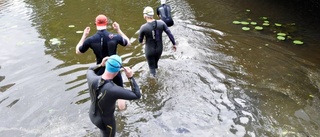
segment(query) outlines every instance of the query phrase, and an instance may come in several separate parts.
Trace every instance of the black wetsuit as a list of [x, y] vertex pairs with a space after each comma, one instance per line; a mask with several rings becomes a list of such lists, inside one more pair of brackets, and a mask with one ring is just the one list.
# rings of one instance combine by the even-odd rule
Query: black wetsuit
[[[86, 52], [90, 47], [93, 51], [96, 57], [96, 61], [98, 65], [99, 64], [103, 61], [102, 60], [104, 57], [113, 55], [117, 53], [117, 45], [119, 44], [123, 46], [126, 46], [128, 43], [128, 41], [126, 40], [121, 36], [117, 34], [114, 34], [110, 33], [104, 29], [105, 30], [98, 30], [97, 33], [90, 37], [85, 40], [82, 46], [79, 47], [79, 51], [82, 53]], [[122, 78], [121, 73], [118, 73], [118, 74], [113, 80], [116, 84], [122, 87], [123, 87], [123, 82]], [[102, 68], [98, 69], [96, 73], [99, 75], [102, 75], [105, 69], [105, 67], [100, 67]]]
[[174, 22], [171, 16], [171, 9], [170, 5], [163, 4], [161, 5], [157, 8], [157, 15], [161, 17], [161, 21], [162, 20], [166, 23], [168, 27], [170, 27], [174, 25]]
[[175, 40], [171, 32], [165, 23], [161, 20], [156, 20], [152, 22], [148, 22], [142, 25], [140, 29], [139, 40], [140, 43], [142, 43], [145, 36], [146, 38], [145, 55], [147, 60], [150, 71], [150, 73], [154, 75], [156, 74], [155, 69], [159, 68], [158, 67], [158, 62], [161, 56], [163, 50], [162, 35], [163, 31], [167, 34], [173, 45], [176, 45]]
[[91, 104], [89, 112], [90, 119], [94, 125], [96, 125], [100, 130], [103, 136], [104, 137], [115, 137], [116, 126], [115, 117], [114, 119], [115, 104], [118, 99], [132, 100], [139, 99], [141, 96], [140, 89], [133, 77], [129, 79], [131, 86], [131, 90], [118, 86], [109, 80], [105, 80], [96, 74], [94, 70], [98, 67], [95, 65], [88, 68], [87, 74], [87, 78], [90, 94]]

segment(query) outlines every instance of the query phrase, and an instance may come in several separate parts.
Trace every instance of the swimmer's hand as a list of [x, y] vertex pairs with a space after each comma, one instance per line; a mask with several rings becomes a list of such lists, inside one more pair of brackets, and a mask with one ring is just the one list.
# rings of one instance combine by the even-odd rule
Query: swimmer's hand
[[145, 40], [144, 40], [140, 43], [143, 45], [145, 45]]
[[123, 68], [125, 73], [127, 77], [128, 78], [132, 78], [133, 77], [133, 73], [132, 69], [128, 67], [125, 67]]
[[177, 50], [176, 45], [173, 45], [172, 49], [175, 53], [176, 52], [176, 48]]
[[121, 99], [118, 99], [117, 102], [119, 110], [122, 111], [126, 109], [126, 104], [125, 100]]
[[90, 27], [86, 27], [84, 30], [83, 34], [86, 38], [89, 34], [90, 32]]
[[116, 31], [120, 30], [120, 25], [116, 22], [115, 21], [112, 25], [115, 31], [116, 29]]
[[103, 66], [105, 66], [105, 62], [108, 60], [109, 56], [105, 57], [104, 57], [100, 65]]

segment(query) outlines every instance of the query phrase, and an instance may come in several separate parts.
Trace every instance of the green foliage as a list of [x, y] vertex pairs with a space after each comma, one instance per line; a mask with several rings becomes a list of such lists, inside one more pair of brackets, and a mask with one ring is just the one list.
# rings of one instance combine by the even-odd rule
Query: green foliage
[[[292, 40], [292, 36], [288, 35], [292, 32], [296, 31], [295, 23], [288, 23], [284, 25], [280, 23], [271, 23], [268, 19], [268, 17], [261, 16], [259, 19], [261, 20], [259, 21], [260, 20], [255, 21], [250, 18], [240, 21], [236, 20], [237, 21], [233, 21], [233, 24], [239, 25], [243, 26], [240, 28], [244, 31], [248, 31], [252, 29], [249, 28], [254, 28], [254, 30], [259, 31], [266, 30], [264, 31], [269, 31], [272, 33], [276, 33], [276, 39], [282, 41], [288, 40]], [[305, 44], [302, 41], [298, 40], [293, 40], [293, 44], [298, 45], [300, 45]], [[251, 10], [247, 9], [246, 12], [251, 12]]]
[[242, 30], [247, 31], [251, 29], [248, 27], [242, 27]]

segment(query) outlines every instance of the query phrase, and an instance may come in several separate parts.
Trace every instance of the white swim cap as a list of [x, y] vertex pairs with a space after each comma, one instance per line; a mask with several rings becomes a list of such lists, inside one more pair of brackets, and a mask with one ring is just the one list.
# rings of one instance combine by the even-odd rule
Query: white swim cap
[[153, 17], [154, 13], [153, 8], [152, 8], [149, 6], [148, 6], [144, 8], [143, 13], [144, 15], [149, 17]]
[[161, 0], [161, 4], [165, 4], [166, 2], [166, 0]]

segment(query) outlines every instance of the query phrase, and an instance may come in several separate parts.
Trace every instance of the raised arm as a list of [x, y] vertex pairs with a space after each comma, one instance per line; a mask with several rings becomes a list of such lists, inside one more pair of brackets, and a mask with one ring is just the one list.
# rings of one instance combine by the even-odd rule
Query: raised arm
[[89, 81], [97, 77], [98, 76], [95, 72], [95, 70], [101, 67], [101, 65], [93, 65], [89, 67], [87, 71], [87, 80]]
[[124, 70], [126, 74], [126, 75], [129, 80], [131, 86], [131, 90], [125, 89], [121, 87], [117, 87], [117, 88], [121, 88], [114, 94], [117, 94], [119, 99], [121, 99], [132, 100], [141, 98], [141, 94], [140, 89], [138, 85], [133, 77], [133, 73], [131, 69], [129, 67], [125, 67]]
[[138, 85], [133, 77], [133, 71], [128, 67], [124, 67], [124, 70], [126, 75], [129, 80], [131, 87], [132, 92], [139, 98], [141, 97], [140, 89]]
[[141, 94], [140, 89], [136, 82], [134, 78], [132, 77], [133, 78], [129, 78], [129, 81], [131, 86], [131, 90], [122, 88], [123, 87], [116, 86], [118, 87], [113, 87], [116, 89], [112, 90], [115, 92], [112, 93], [115, 97], [117, 99], [134, 100], [139, 99], [141, 98]]
[[82, 46], [87, 36], [88, 36], [90, 31], [90, 27], [86, 27], [84, 30], [83, 34], [81, 38], [76, 47], [76, 54], [82, 54], [82, 51], [81, 53], [79, 49], [81, 45]]
[[124, 34], [120, 28], [120, 25], [116, 22], [115, 21], [112, 25], [115, 30], [116, 30], [118, 34], [124, 38], [127, 42], [128, 43], [124, 46], [130, 46], [131, 44], [131, 43], [128, 37]]

